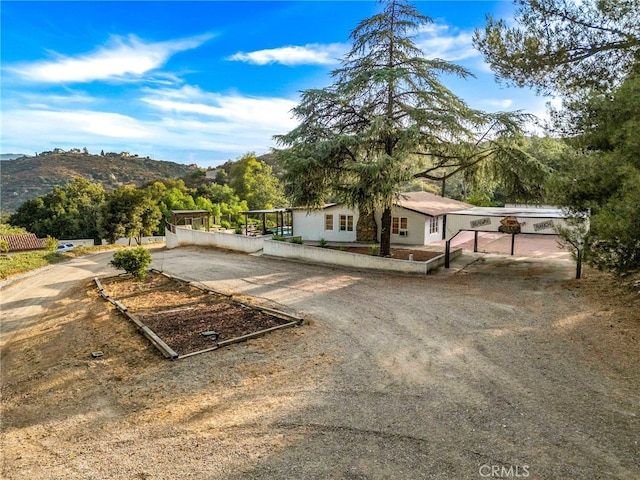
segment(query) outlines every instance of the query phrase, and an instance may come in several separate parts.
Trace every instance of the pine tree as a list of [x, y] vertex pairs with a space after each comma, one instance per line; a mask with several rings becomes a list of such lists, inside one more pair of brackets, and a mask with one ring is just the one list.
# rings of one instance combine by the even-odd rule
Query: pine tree
[[300, 120], [299, 126], [287, 134], [275, 137], [283, 149], [277, 152], [286, 169], [285, 191], [297, 204], [312, 208], [321, 207], [330, 196], [365, 213], [375, 210], [382, 211], [380, 256], [390, 256], [391, 224], [391, 207], [402, 183], [416, 176], [438, 178], [437, 171], [447, 176], [491, 158], [498, 152], [509, 152], [508, 143], [498, 141], [518, 133], [524, 117], [516, 115], [491, 115], [470, 108], [438, 80], [442, 74], [470, 77], [470, 73], [461, 67], [439, 59], [429, 59], [415, 44], [410, 35], [433, 21], [404, 0], [385, 0], [382, 12], [362, 21], [351, 33], [352, 47], [343, 60], [340, 68], [332, 72], [334, 83], [326, 88], [305, 91], [293, 114]]

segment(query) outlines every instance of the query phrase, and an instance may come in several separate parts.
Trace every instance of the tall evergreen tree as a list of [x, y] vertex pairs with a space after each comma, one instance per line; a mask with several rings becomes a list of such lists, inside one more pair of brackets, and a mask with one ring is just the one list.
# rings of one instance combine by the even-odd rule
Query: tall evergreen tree
[[566, 95], [586, 90], [608, 91], [620, 84], [640, 59], [640, 0], [513, 0], [517, 7], [514, 27], [504, 20], [488, 17], [484, 31], [475, 31], [474, 43], [484, 55], [499, 78], [506, 79], [520, 86], [531, 86], [542, 92], [556, 92]]
[[587, 238], [586, 261], [600, 268], [612, 270], [620, 274], [640, 271], [640, 135], [640, 66], [610, 95], [595, 95], [586, 100], [579, 109], [576, 102], [573, 107], [576, 119], [575, 128], [578, 133], [568, 141], [577, 149], [564, 154], [565, 165], [551, 183], [551, 191], [555, 201], [575, 211], [589, 210], [591, 214], [591, 230]]
[[391, 207], [402, 183], [416, 176], [435, 178], [438, 171], [448, 175], [485, 161], [499, 152], [508, 152], [507, 144], [497, 141], [519, 131], [521, 117], [504, 114], [490, 115], [470, 108], [439, 81], [439, 74], [469, 77], [470, 73], [461, 67], [439, 59], [429, 59], [415, 44], [411, 35], [432, 21], [405, 0], [382, 0], [382, 12], [362, 21], [351, 33], [352, 48], [343, 60], [341, 68], [331, 72], [335, 82], [327, 88], [303, 91], [301, 102], [293, 111], [300, 122], [299, 126], [287, 134], [274, 137], [284, 149], [277, 152], [286, 168], [285, 191], [299, 206], [320, 207], [330, 195], [351, 206], [357, 207], [365, 214], [378, 209], [382, 211], [380, 255], [390, 256], [391, 224]]

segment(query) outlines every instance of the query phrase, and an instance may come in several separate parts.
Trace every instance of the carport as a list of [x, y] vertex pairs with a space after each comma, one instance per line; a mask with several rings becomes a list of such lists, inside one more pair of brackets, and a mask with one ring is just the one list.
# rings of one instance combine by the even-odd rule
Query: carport
[[[478, 232], [499, 232], [511, 235], [511, 255], [515, 254], [516, 235], [521, 233], [543, 235], [558, 235], [558, 227], [570, 228], [566, 220], [571, 217], [563, 210], [559, 208], [525, 207], [474, 207], [449, 213], [445, 217], [445, 269], [450, 267], [450, 252], [451, 240], [462, 231], [474, 231], [474, 252], [478, 252]], [[577, 263], [576, 278], [580, 278], [582, 250], [578, 249], [577, 254]]]

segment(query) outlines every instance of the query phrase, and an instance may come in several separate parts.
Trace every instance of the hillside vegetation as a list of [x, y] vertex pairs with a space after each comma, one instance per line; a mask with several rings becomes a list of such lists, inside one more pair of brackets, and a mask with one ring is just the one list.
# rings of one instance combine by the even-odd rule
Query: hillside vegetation
[[147, 157], [139, 157], [130, 155], [125, 152], [118, 154], [112, 153], [101, 155], [72, 152], [47, 152], [31, 157], [24, 157], [13, 160], [3, 160], [0, 165], [2, 190], [0, 198], [3, 212], [13, 212], [27, 200], [52, 192], [54, 186], [63, 186], [75, 177], [81, 177], [94, 182], [100, 182], [106, 191], [111, 191], [123, 185], [131, 185], [140, 186], [151, 181], [183, 177], [197, 170], [196, 165], [185, 165], [167, 161], [153, 160]]

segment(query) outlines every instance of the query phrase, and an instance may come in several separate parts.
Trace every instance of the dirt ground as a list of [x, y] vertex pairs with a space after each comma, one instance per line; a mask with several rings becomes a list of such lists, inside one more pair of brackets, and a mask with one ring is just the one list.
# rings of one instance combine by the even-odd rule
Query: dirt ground
[[[114, 307], [100, 297], [91, 278], [111, 273], [109, 252], [75, 259], [1, 286], [2, 322], [2, 478], [11, 479], [383, 479], [468, 479], [515, 476], [538, 479], [636, 479], [640, 470], [640, 349], [640, 295], [625, 289], [608, 276], [586, 269], [583, 280], [573, 280], [574, 263], [566, 259], [465, 253], [452, 262], [452, 268], [426, 276], [395, 275], [313, 265], [189, 246], [173, 250], [153, 249], [153, 267], [221, 291], [256, 299], [266, 306], [295, 313], [305, 319], [304, 325], [204, 354], [172, 362], [163, 358]], [[104, 352], [103, 358], [90, 357], [96, 349]]]

